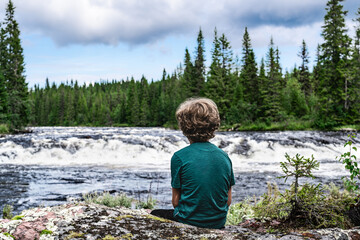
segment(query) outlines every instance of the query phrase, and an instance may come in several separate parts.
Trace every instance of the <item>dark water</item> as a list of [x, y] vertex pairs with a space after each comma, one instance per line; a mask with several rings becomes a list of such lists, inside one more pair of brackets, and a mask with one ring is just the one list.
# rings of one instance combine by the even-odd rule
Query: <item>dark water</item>
[[[122, 192], [135, 199], [145, 201], [150, 193], [157, 202], [157, 207], [171, 208], [171, 197], [170, 172], [143, 172], [120, 170], [114, 170], [96, 167], [50, 167], [10, 165], [2, 165], [0, 172], [0, 209], [6, 204], [14, 205], [14, 212], [18, 213], [25, 209], [32, 207], [53, 205], [65, 203], [68, 198], [81, 198], [83, 193], [98, 191], [107, 191], [111, 193], [120, 193]], [[236, 184], [233, 188], [233, 202], [237, 202], [249, 197], [260, 196], [267, 191], [267, 182], [276, 182], [281, 190], [289, 186], [282, 179], [278, 179], [279, 174], [274, 172], [269, 172], [253, 173], [246, 172], [235, 174]], [[337, 178], [319, 178], [310, 182], [321, 182], [326, 184], [333, 182], [340, 186], [342, 185], [341, 179]]]

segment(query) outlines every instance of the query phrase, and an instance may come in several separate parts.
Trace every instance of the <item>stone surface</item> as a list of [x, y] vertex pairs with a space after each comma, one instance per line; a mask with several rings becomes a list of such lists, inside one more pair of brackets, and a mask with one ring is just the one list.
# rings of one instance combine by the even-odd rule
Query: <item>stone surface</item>
[[[257, 228], [256, 222], [250, 220], [245, 222], [240, 226], [226, 226], [224, 230], [219, 230], [199, 228], [175, 222], [149, 215], [148, 210], [135, 210], [123, 208], [109, 208], [101, 205], [78, 203], [69, 204], [43, 208], [36, 208], [23, 211], [19, 220], [4, 220], [0, 219], [0, 240], [32, 240], [36, 239], [41, 240], [68, 240], [72, 239], [105, 240], [136, 239], [220, 239], [230, 240], [232, 239], [249, 240], [297, 240], [304, 239], [327, 240], [360, 240], [360, 229], [355, 229], [343, 230], [338, 228], [303, 231], [286, 234], [282, 233], [270, 233]], [[257, 232], [251, 231], [248, 227], [257, 229]], [[278, 225], [277, 221], [271, 224]]]

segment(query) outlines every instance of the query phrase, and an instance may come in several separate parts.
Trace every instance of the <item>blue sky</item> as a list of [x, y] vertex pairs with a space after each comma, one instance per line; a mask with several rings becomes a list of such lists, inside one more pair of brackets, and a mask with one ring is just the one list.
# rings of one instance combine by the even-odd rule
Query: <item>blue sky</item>
[[[216, 0], [67, 0], [13, 0], [16, 7], [15, 14], [20, 26], [22, 42], [25, 58], [27, 80], [31, 88], [35, 84], [43, 85], [47, 76], [51, 82], [59, 83], [77, 79], [80, 84], [113, 79], [120, 80], [132, 76], [138, 80], [143, 74], [149, 79], [160, 80], [164, 68], [171, 74], [183, 60], [186, 46], [192, 54], [195, 49], [198, 30], [202, 28], [205, 38], [207, 65], [210, 65], [213, 31], [216, 26], [219, 33], [225, 33], [231, 43], [234, 54], [241, 55], [241, 46], [244, 27], [248, 28], [258, 63], [265, 56], [271, 35], [273, 37], [275, 45], [279, 47], [281, 55], [281, 63], [284, 70], [289, 69], [301, 61], [297, 56], [303, 38], [309, 46], [311, 66], [314, 60], [316, 45], [322, 41], [321, 30], [327, 0]], [[352, 20], [360, 4], [358, 0], [346, 0], [343, 7], [349, 11], [347, 21], [350, 36], [354, 33]], [[7, 0], [0, 0], [0, 16], [3, 20]]]

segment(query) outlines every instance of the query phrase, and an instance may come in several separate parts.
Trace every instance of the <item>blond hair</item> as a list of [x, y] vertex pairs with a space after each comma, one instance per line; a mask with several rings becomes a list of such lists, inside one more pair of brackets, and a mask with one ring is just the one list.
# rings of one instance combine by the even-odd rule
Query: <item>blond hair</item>
[[220, 126], [220, 119], [218, 110], [216, 105], [211, 99], [205, 98], [191, 98], [180, 104], [176, 112], [176, 118], [178, 122], [179, 127], [182, 131], [185, 136], [194, 142], [202, 142], [207, 141], [215, 136], [214, 133]]

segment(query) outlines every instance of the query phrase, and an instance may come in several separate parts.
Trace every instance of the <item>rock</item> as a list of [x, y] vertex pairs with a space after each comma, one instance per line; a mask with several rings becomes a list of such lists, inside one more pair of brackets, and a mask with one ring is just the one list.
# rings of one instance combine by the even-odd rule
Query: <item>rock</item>
[[[273, 240], [277, 239], [286, 240], [313, 239], [319, 240], [332, 239], [341, 240], [360, 239], [360, 229], [355, 229], [343, 230], [338, 228], [314, 230], [284, 234], [285, 233], [269, 233], [260, 225], [253, 220], [246, 221], [239, 226], [227, 226], [222, 230], [199, 228], [160, 218], [151, 215], [145, 210], [135, 210], [123, 208], [109, 208], [101, 205], [78, 203], [73, 203], [52, 207], [31, 209], [22, 212], [23, 217], [19, 220], [0, 220], [0, 240], [13, 240], [10, 234], [17, 240], [30, 240], [37, 239], [41, 240], [84, 239], [182, 239], [214, 239]], [[279, 223], [276, 221], [270, 221], [269, 224], [275, 228]]]

